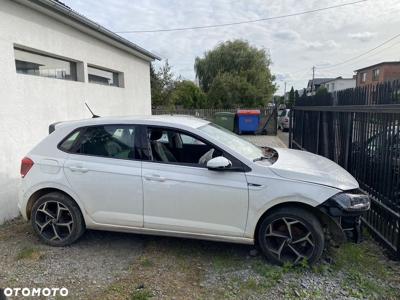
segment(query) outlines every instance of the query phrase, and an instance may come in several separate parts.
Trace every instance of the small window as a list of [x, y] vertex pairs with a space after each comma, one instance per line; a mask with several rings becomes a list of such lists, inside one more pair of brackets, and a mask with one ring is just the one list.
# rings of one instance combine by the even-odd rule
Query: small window
[[90, 83], [94, 83], [111, 86], [122, 87], [122, 73], [120, 72], [106, 70], [104, 69], [91, 66], [88, 66], [88, 80]]
[[379, 80], [380, 70], [381, 69], [374, 69], [373, 72], [372, 79], [373, 81], [377, 81]]
[[[92, 126], [82, 130], [82, 133], [73, 133], [60, 145], [60, 149], [77, 154], [80, 154], [121, 159], [141, 159], [139, 152], [135, 144], [135, 126], [125, 125], [103, 125], [101, 126]], [[79, 142], [75, 142], [79, 138]]]
[[15, 47], [14, 50], [16, 70], [17, 73], [60, 79], [68, 80], [77, 81], [77, 66], [76, 62], [66, 60], [35, 52], [30, 50], [26, 50]]
[[72, 147], [77, 140], [81, 132], [80, 130], [79, 130], [72, 133], [64, 140], [60, 146], [60, 149], [67, 152], [71, 151]]
[[193, 137], [187, 135], [181, 134], [180, 133], [181, 140], [182, 138], [182, 143], [188, 145], [203, 145], [205, 144], [201, 141]]
[[365, 83], [367, 79], [367, 73], [365, 72], [364, 71], [361, 75], [361, 82]]

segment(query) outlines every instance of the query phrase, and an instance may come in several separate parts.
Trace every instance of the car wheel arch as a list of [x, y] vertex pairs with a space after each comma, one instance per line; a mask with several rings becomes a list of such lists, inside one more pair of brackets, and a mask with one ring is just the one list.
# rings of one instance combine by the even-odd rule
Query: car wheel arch
[[302, 202], [287, 202], [283, 203], [277, 204], [267, 209], [261, 216], [258, 220], [254, 231], [253, 236], [255, 244], [259, 243], [256, 238], [261, 224], [265, 218], [271, 214], [275, 211], [282, 208], [287, 208], [291, 207], [296, 208], [301, 208], [306, 210], [310, 212], [317, 217], [322, 227], [327, 229], [335, 238], [335, 241], [339, 243], [343, 242], [345, 240], [345, 236], [339, 224], [333, 219], [318, 209], [318, 208]]
[[81, 212], [84, 221], [85, 223], [85, 215], [83, 210], [81, 206], [70, 194], [63, 190], [57, 188], [51, 187], [47, 187], [36, 190], [34, 193], [32, 193], [27, 202], [26, 209], [26, 215], [29, 221], [31, 215], [32, 209], [35, 203], [43, 196], [50, 193], [54, 193], [54, 192], [63, 194], [70, 198], [79, 208]]

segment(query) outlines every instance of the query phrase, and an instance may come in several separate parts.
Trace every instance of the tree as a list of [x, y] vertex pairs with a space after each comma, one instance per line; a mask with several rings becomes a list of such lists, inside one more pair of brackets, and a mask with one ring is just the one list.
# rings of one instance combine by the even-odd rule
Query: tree
[[273, 82], [275, 78], [271, 73], [269, 68], [271, 61], [268, 54], [262, 49], [258, 49], [249, 45], [248, 42], [240, 40], [223, 42], [217, 46], [212, 50], [205, 53], [203, 58], [196, 57], [195, 66], [196, 75], [199, 81], [201, 89], [207, 94], [210, 106], [217, 107], [230, 108], [240, 106], [265, 106], [276, 90], [276, 86]]
[[296, 105], [296, 102], [297, 104], [300, 98], [300, 96], [298, 90], [295, 90], [294, 97], [294, 105]]
[[152, 64], [150, 70], [151, 84], [151, 88], [152, 106], [161, 106], [170, 107], [173, 105], [172, 96], [171, 98], [176, 82], [175, 77], [171, 70], [168, 60], [166, 60], [165, 64], [160, 67], [158, 71], [155, 71]]
[[288, 103], [288, 107], [291, 108], [292, 108], [295, 102], [295, 92], [293, 87], [292, 85], [290, 92], [289, 91]]
[[325, 96], [329, 94], [327, 88], [323, 86], [320, 86], [317, 90], [315, 95], [321, 97]]
[[302, 96], [301, 94], [300, 99], [304, 99], [302, 100], [307, 99], [307, 92], [305, 88], [303, 90]]
[[172, 93], [172, 101], [174, 105], [179, 105], [185, 108], [206, 108], [206, 97], [203, 91], [191, 81], [183, 80], [184, 81], [177, 82], [174, 89]]

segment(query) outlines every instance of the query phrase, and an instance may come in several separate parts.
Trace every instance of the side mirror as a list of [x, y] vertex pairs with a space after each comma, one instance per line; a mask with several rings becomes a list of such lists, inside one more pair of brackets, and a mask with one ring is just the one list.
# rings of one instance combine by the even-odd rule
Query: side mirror
[[218, 156], [218, 157], [213, 158], [208, 161], [206, 166], [207, 166], [208, 169], [213, 170], [222, 170], [230, 168], [232, 165], [231, 161], [230, 161], [226, 158], [222, 156]]

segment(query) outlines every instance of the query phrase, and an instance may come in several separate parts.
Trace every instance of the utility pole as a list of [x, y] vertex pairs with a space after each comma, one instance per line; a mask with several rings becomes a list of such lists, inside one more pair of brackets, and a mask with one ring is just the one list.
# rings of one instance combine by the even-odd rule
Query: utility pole
[[284, 85], [284, 103], [286, 106], [286, 89], [287, 83], [285, 80]]
[[314, 65], [312, 68], [313, 75], [312, 73], [312, 88], [311, 93], [315, 92], [314, 91], [315, 86], [314, 88], [315, 71], [316, 67]]

